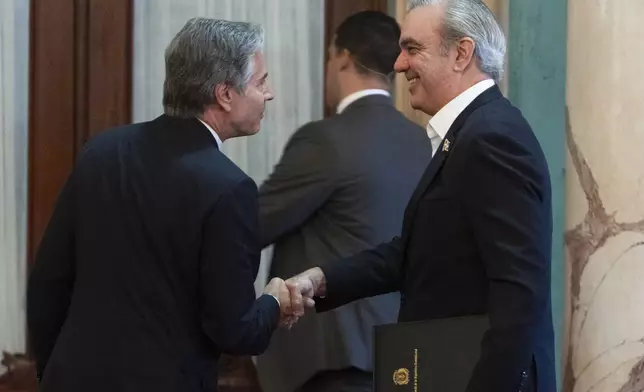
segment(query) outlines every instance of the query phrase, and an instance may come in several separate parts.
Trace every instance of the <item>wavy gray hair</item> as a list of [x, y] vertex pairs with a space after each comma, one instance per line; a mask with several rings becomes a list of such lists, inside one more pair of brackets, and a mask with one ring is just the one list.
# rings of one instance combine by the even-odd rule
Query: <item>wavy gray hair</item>
[[475, 43], [474, 56], [480, 70], [488, 75], [498, 83], [503, 75], [506, 46], [505, 36], [494, 15], [482, 0], [408, 0], [408, 12], [420, 6], [445, 4], [445, 13], [443, 30], [442, 34], [443, 46], [446, 50], [452, 44], [462, 38], [467, 37], [471, 38]]
[[191, 18], [175, 36], [165, 51], [166, 76], [164, 81], [163, 104], [165, 114], [180, 117], [195, 117], [201, 115], [206, 107], [215, 103], [215, 87], [220, 84], [228, 84], [240, 93], [244, 91], [253, 73], [253, 56], [262, 49], [264, 42], [264, 32], [261, 26], [249, 23], [203, 18]]

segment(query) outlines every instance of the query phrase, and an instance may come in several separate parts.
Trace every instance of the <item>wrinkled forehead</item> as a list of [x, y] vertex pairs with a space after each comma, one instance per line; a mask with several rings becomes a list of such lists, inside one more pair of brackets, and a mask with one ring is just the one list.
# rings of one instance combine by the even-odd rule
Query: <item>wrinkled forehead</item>
[[401, 32], [400, 41], [401, 47], [405, 47], [411, 44], [419, 45], [417, 44], [428, 45], [440, 38], [440, 32], [442, 28], [444, 9], [443, 5], [429, 5], [416, 8], [408, 12], [401, 25]]

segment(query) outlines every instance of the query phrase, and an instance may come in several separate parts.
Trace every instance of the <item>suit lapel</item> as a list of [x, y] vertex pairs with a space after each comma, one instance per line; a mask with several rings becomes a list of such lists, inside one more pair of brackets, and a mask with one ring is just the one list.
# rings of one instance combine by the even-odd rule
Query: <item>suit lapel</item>
[[410, 233], [416, 214], [419, 202], [443, 165], [454, 147], [458, 136], [458, 132], [462, 127], [469, 116], [478, 108], [495, 99], [502, 98], [502, 94], [496, 85], [482, 93], [459, 115], [451, 126], [430, 162], [412, 196], [405, 212], [404, 218], [402, 235], [405, 245], [410, 237]]
[[403, 227], [403, 233], [407, 233], [406, 238], [409, 238], [409, 232], [412, 226], [418, 205], [419, 200], [436, 175], [436, 174], [442, 166], [449, 153], [446, 149], [446, 141], [448, 142], [447, 146], [450, 146], [453, 142], [453, 137], [451, 129], [443, 140], [434, 156], [431, 160], [412, 196], [405, 212]]

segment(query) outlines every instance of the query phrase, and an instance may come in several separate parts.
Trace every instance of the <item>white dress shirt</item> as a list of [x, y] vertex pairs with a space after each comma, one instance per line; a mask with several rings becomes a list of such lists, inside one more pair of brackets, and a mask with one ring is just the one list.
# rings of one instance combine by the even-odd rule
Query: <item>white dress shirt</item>
[[200, 119], [198, 119], [211, 133], [215, 139], [217, 143], [219, 149], [221, 150], [222, 141], [218, 134], [210, 127], [207, 123]]
[[390, 96], [390, 93], [388, 91], [381, 89], [364, 89], [366, 90], [361, 90], [353, 93], [347, 96], [341, 100], [337, 107], [336, 113], [339, 114], [345, 110], [350, 104], [361, 98], [371, 95], [381, 95]]
[[432, 157], [436, 153], [439, 146], [445, 136], [456, 119], [478, 96], [491, 87], [496, 83], [491, 79], [486, 79], [469, 88], [452, 100], [437, 112], [429, 121], [427, 128], [427, 133], [431, 141], [432, 147]]

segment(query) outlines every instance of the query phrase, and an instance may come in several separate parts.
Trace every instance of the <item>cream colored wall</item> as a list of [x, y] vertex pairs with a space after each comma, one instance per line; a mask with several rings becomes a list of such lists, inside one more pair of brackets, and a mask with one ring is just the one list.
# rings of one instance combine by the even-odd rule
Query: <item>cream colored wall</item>
[[644, 55], [639, 37], [644, 36], [644, 26], [640, 17], [644, 14], [644, 2], [640, 0], [598, 0], [590, 2], [569, 0], [567, 100], [569, 112], [567, 174], [566, 229], [567, 267], [569, 290], [568, 346], [566, 358], [565, 392], [632, 392], [644, 390], [644, 274], [644, 74]]

